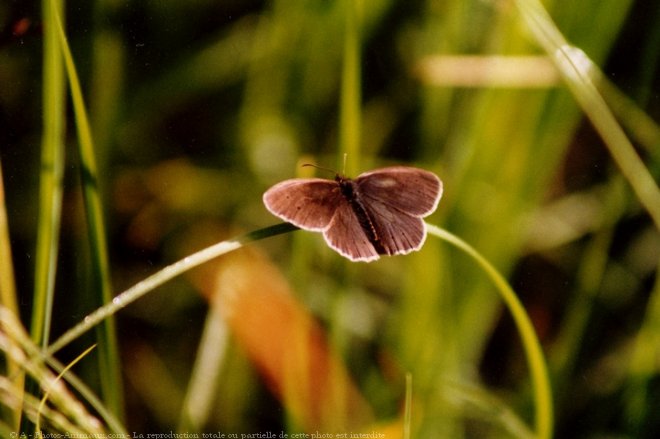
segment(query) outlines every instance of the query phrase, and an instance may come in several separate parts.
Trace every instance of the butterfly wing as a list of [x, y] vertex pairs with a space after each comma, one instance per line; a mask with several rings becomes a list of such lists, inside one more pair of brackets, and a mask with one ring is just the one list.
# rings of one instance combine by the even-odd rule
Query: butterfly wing
[[379, 169], [362, 174], [355, 180], [359, 195], [376, 231], [381, 253], [390, 255], [403, 254], [418, 250], [422, 247], [426, 237], [426, 226], [421, 218], [430, 214], [436, 209], [442, 194], [442, 184], [440, 180], [434, 173], [417, 168], [397, 166]]
[[264, 193], [263, 201], [267, 209], [274, 215], [303, 229], [311, 231], [322, 231], [328, 228], [338, 206], [343, 199], [337, 182], [330, 180], [313, 178], [311, 179], [292, 179], [281, 182], [273, 186]]
[[264, 193], [263, 200], [265, 205], [270, 212], [284, 220], [306, 230], [315, 231], [323, 231], [324, 238], [330, 247], [344, 256], [355, 261], [370, 261], [379, 258], [378, 254], [364, 232], [350, 205], [341, 193], [339, 186], [336, 181], [321, 179], [292, 179], [276, 184]]
[[[353, 182], [354, 197], [349, 200], [342, 192], [338, 182], [324, 179], [296, 179], [284, 181], [270, 188], [263, 196], [264, 204], [271, 213], [303, 229], [322, 232], [329, 246], [344, 256], [354, 261], [372, 261], [378, 259], [380, 254], [405, 254], [421, 248], [426, 236], [426, 227], [421, 218], [434, 212], [442, 193], [442, 183], [433, 173], [415, 168], [395, 166], [376, 170], [362, 174]], [[355, 210], [364, 211], [378, 237], [372, 242]], [[360, 204], [359, 209], [352, 204]]]
[[342, 255], [353, 261], [360, 261], [367, 262], [375, 260], [379, 258], [379, 254], [369, 240], [356, 215], [348, 201], [343, 200], [339, 204], [336, 210], [333, 218], [329, 226], [323, 233], [325, 239], [328, 245]]
[[360, 196], [365, 199], [379, 202], [397, 211], [416, 217], [423, 217], [432, 213], [438, 205], [443, 189], [441, 181], [434, 173], [417, 168], [400, 166], [393, 166], [379, 169], [362, 174], [355, 179]]
[[389, 205], [377, 199], [368, 199], [364, 203], [376, 234], [380, 253], [389, 255], [406, 254], [420, 249], [426, 238], [426, 226], [423, 220], [419, 217], [408, 214], [393, 208]]

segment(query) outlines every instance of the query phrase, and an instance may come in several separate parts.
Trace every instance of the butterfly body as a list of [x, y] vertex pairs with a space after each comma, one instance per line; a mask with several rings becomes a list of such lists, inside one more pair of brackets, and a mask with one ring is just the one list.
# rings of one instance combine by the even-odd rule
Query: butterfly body
[[364, 173], [353, 179], [338, 175], [333, 181], [318, 178], [286, 180], [270, 188], [263, 196], [264, 204], [271, 213], [305, 230], [322, 232], [329, 246], [344, 256], [354, 261], [373, 261], [384, 255], [404, 254], [420, 249], [426, 237], [426, 228], [422, 218], [434, 212], [442, 193], [442, 183], [435, 174], [421, 169], [401, 166], [393, 166]]
[[379, 233], [374, 222], [370, 216], [368, 209], [362, 201], [359, 192], [359, 187], [353, 180], [337, 175], [335, 179], [338, 183], [342, 194], [348, 202], [368, 239], [378, 254], [389, 254], [382, 244]]

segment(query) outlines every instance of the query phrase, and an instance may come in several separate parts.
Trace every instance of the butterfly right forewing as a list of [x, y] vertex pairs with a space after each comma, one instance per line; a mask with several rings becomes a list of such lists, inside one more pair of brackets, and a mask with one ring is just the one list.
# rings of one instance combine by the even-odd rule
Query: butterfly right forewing
[[354, 180], [359, 188], [360, 194], [363, 198], [379, 201], [401, 212], [418, 217], [423, 217], [434, 211], [442, 194], [442, 183], [436, 175], [428, 171], [416, 168], [401, 166], [394, 166], [379, 169], [361, 174]]
[[264, 204], [271, 213], [303, 229], [313, 231], [323, 231], [328, 227], [337, 209], [343, 198], [337, 182], [324, 179], [312, 178], [310, 179], [292, 179], [278, 183], [265, 192], [263, 196]]

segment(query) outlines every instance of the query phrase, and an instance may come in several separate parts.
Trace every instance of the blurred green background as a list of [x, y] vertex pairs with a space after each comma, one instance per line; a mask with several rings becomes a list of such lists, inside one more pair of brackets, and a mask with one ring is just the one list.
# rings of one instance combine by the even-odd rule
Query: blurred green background
[[[67, 79], [46, 77], [44, 7], [36, 1], [0, 2], [0, 155], [19, 312], [26, 328], [33, 327], [37, 290], [51, 278], [54, 297], [51, 341], [102, 303], [95, 279], [99, 254], [108, 254], [109, 278], [105, 284], [114, 295], [203, 245], [278, 222], [262, 207], [261, 193], [279, 180], [304, 175], [302, 162], [340, 169], [347, 136], [360, 141], [347, 157], [351, 174], [394, 163], [412, 164], [438, 173], [446, 190], [437, 212], [427, 219], [468, 241], [505, 274], [530, 314], [547, 357], [554, 392], [556, 438], [653, 437], [660, 429], [660, 291], [657, 278], [660, 250], [659, 231], [631, 190], [608, 151], [534, 38], [514, 3], [506, 1], [208, 1], [70, 1], [64, 5], [65, 26], [90, 120], [97, 171], [91, 178], [100, 198], [107, 252], [90, 245], [89, 206], [83, 195], [91, 173], [77, 146], [80, 123], [61, 88]], [[419, 253], [361, 265], [343, 261], [314, 234], [300, 232], [256, 243], [284, 274], [296, 298], [319, 324], [381, 426], [395, 423], [403, 411], [406, 372], [413, 377], [412, 435], [419, 438], [524, 437], [529, 432], [512, 426], [534, 422], [528, 371], [515, 327], [483, 273], [466, 257], [431, 237]], [[190, 278], [178, 278], [117, 314], [118, 355], [111, 360], [120, 371], [116, 412], [128, 431], [158, 432], [181, 428], [181, 409], [210, 307]], [[599, 66], [605, 76], [598, 86], [657, 182], [660, 171], [660, 138], [656, 122], [660, 116], [660, 1], [603, 0], [545, 3], [560, 32]], [[231, 330], [223, 354], [215, 400], [209, 402], [201, 431], [297, 431], [286, 401], [276, 395]], [[43, 93], [57, 97], [54, 112], [62, 115], [62, 168], [61, 221], [48, 222], [55, 231], [53, 266], [39, 270], [38, 229], [43, 226], [39, 197], [58, 185], [44, 186], [44, 170], [53, 163], [44, 154], [47, 127], [52, 120]], [[73, 369], [89, 386], [100, 392], [107, 375], [94, 352]], [[94, 341], [92, 333], [58, 355], [66, 364]], [[345, 45], [352, 35], [359, 41], [359, 64], [347, 70]], [[359, 117], [341, 106], [342, 89], [348, 102], [360, 102]], [[350, 75], [359, 75], [359, 88], [350, 91]]]

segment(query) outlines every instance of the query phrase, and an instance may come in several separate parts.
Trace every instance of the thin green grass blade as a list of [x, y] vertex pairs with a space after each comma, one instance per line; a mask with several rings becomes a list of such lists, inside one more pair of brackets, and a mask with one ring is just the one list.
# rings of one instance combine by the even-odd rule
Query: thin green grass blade
[[596, 84], [605, 99], [610, 106], [614, 114], [630, 134], [633, 139], [649, 153], [656, 157], [660, 156], [660, 128], [650, 115], [645, 112], [629, 97], [619, 89], [600, 71], [594, 72], [596, 79]]
[[406, 373], [405, 380], [405, 402], [404, 407], [403, 430], [403, 439], [411, 439], [412, 410], [412, 398], [413, 394], [412, 381], [412, 373]]
[[[41, 150], [41, 162], [35, 270], [33, 301], [30, 333], [33, 341], [43, 347], [47, 346], [51, 327], [52, 311], [54, 299], [54, 289], [57, 260], [62, 198], [62, 180], [64, 165], [65, 84], [62, 57], [59, 48], [57, 30], [55, 23], [55, 12], [62, 14], [64, 7], [60, 0], [42, 0], [42, 6], [44, 25], [42, 89], [43, 111]], [[27, 387], [31, 388], [35, 384], [29, 381]], [[23, 428], [29, 428], [25, 419]]]
[[[52, 382], [50, 369], [44, 366], [46, 364], [59, 373], [63, 373], [65, 366], [51, 356], [45, 355], [40, 347], [35, 344], [24, 331], [23, 327], [14, 314], [6, 308], [0, 306], [0, 350], [4, 350], [8, 357], [14, 358], [21, 366], [24, 372], [28, 374], [34, 382], [39, 384], [42, 389], [47, 389]], [[106, 408], [91, 390], [73, 373], [67, 373], [62, 376], [79, 395], [87, 401], [101, 417], [112, 432], [121, 433], [127, 436], [128, 434], [121, 424]], [[16, 408], [26, 410], [34, 407], [33, 413], [36, 414], [37, 403], [31, 403], [36, 399], [31, 393], [25, 393], [25, 404], [17, 404]], [[65, 410], [71, 410], [78, 413], [80, 407], [78, 401], [72, 404], [66, 404]], [[67, 401], [73, 401], [73, 395], [66, 391]], [[49, 408], [49, 412], [61, 416], [58, 410], [53, 410]], [[0, 387], [6, 384], [0, 379]], [[35, 415], [29, 418], [35, 421]], [[3, 397], [3, 402], [8, 401]]]
[[[65, 34], [54, 3], [50, 4], [57, 30], [60, 45], [70, 86], [78, 136], [81, 161], [83, 190], [91, 250], [92, 290], [100, 293], [100, 303], [105, 303], [111, 299], [110, 273], [102, 203], [100, 197], [99, 182], [92, 136], [79, 80]], [[114, 412], [118, 414], [123, 412], [123, 403], [120, 366], [114, 320], [108, 319], [103, 327], [98, 328], [99, 350], [99, 361], [102, 389], [105, 400]]]
[[653, 219], [656, 226], [660, 231], [660, 190], [630, 141], [595, 86], [592, 72], [597, 71], [597, 67], [584, 52], [567, 42], [541, 4], [536, 0], [515, 0], [525, 22], [538, 43], [547, 53], [554, 62], [573, 95], [602, 138], [619, 168], [633, 189], [638, 199]]
[[344, 44], [340, 106], [340, 113], [339, 168], [347, 175], [355, 175], [360, 168], [361, 91], [360, 82], [361, 75], [360, 62], [360, 44], [361, 1], [344, 0], [345, 16]]
[[0, 160], [0, 304], [12, 311], [15, 315], [19, 315], [14, 274], [14, 269], [12, 261], [11, 245], [8, 220], [5, 201], [4, 181], [2, 170], [2, 163]]
[[448, 381], [444, 383], [445, 391], [454, 404], [461, 406], [462, 411], [472, 418], [482, 420], [486, 420], [494, 425], [498, 425], [504, 432], [510, 433], [504, 437], [522, 439], [538, 439], [538, 437], [512, 409], [486, 389], [476, 385], [453, 381]]
[[[77, 363], [81, 360], [96, 347], [96, 345], [92, 345], [79, 355], [67, 365], [64, 368], [57, 376], [54, 382], [49, 384], [51, 387], [56, 383], [61, 380], [65, 373], [66, 373]], [[42, 432], [41, 423], [41, 414], [45, 406], [47, 400], [49, 399], [50, 389], [46, 389], [42, 398], [40, 402], [38, 412], [37, 410], [36, 431], [41, 437]]]
[[[657, 379], [658, 373], [658, 359], [660, 355], [660, 276], [656, 275], [656, 279], [642, 325], [634, 341], [633, 350], [628, 368], [625, 407], [627, 418], [635, 430], [643, 430], [645, 419], [657, 416], [654, 406], [653, 387], [653, 381]], [[655, 272], [660, 274], [660, 260]]]
[[[15, 315], [19, 315], [15, 281], [8, 222], [5, 200], [4, 183], [2, 172], [2, 163], [0, 160], [0, 305], [7, 308]], [[19, 364], [10, 358], [6, 358], [6, 372], [11, 381], [12, 391], [17, 398], [22, 398], [24, 383], [24, 376], [21, 371]], [[3, 418], [8, 420], [12, 426], [14, 431], [18, 431], [21, 420], [21, 412], [20, 407], [13, 408], [7, 407], [2, 407], [12, 413]]]
[[195, 267], [212, 259], [240, 248], [248, 243], [296, 230], [296, 227], [288, 223], [284, 223], [251, 232], [235, 239], [223, 241], [212, 246], [208, 247], [167, 266], [115, 297], [103, 306], [87, 316], [78, 324], [65, 333], [48, 348], [47, 354], [52, 355], [68, 344], [118, 311], [169, 280]]
[[546, 364], [542, 350], [530, 319], [515, 293], [506, 281], [492, 265], [471, 246], [456, 236], [434, 225], [427, 224], [429, 233], [453, 245], [475, 260], [495, 285], [501, 298], [511, 313], [521, 338], [530, 370], [535, 403], [535, 415], [536, 431], [538, 439], [548, 439], [552, 437], [553, 425], [553, 406], [551, 388]]
[[178, 431], [182, 433], [189, 431], [199, 431], [208, 421], [213, 403], [219, 390], [217, 384], [225, 362], [229, 337], [229, 331], [218, 306], [212, 303], [207, 316], [202, 336], [184, 400], [178, 427]]
[[65, 87], [62, 57], [59, 47], [54, 11], [61, 15], [63, 8], [62, 2], [55, 0], [44, 0], [42, 6], [45, 25], [43, 63], [43, 128], [38, 223], [35, 274], [34, 301], [31, 331], [33, 340], [44, 347], [48, 344], [54, 294], [54, 288], [57, 259], [62, 198], [62, 182], [64, 166], [64, 130], [65, 108]]

